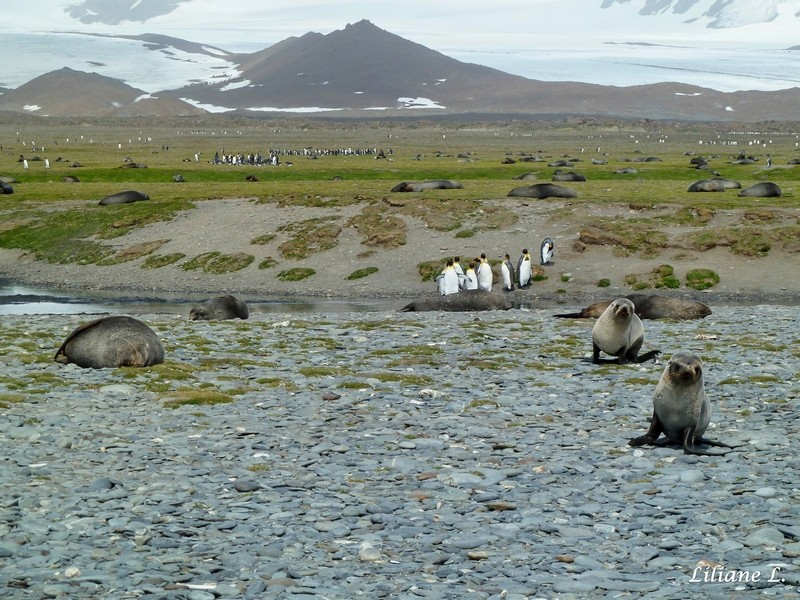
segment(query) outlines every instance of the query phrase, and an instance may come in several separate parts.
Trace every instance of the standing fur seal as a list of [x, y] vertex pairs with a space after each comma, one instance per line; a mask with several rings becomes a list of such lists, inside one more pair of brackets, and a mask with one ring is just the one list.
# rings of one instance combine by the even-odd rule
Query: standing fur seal
[[[624, 297], [634, 302], [636, 315], [641, 319], [656, 319], [667, 318], [687, 320], [701, 318], [712, 314], [711, 308], [702, 303], [683, 299], [657, 295], [639, 294], [629, 294]], [[555, 317], [566, 318], [598, 318], [611, 303], [611, 299], [592, 304], [575, 313], [556, 314]]]
[[[733, 447], [723, 443], [707, 440], [702, 437], [708, 427], [710, 421], [711, 407], [704, 389], [703, 362], [697, 355], [687, 352], [677, 352], [668, 362], [656, 387], [653, 399], [654, 410], [649, 429], [646, 434], [628, 441], [630, 446], [655, 445], [663, 445], [671, 442], [683, 445], [684, 453], [691, 454], [717, 456], [726, 453], [715, 453], [699, 450], [695, 445], [699, 443], [729, 448]], [[666, 435], [666, 440], [660, 444], [656, 443], [662, 432]]]
[[[644, 329], [640, 319], [635, 313], [635, 308], [633, 302], [626, 298], [620, 298], [613, 301], [598, 319], [592, 330], [593, 354], [592, 363], [615, 362], [622, 364], [628, 362], [643, 362], [658, 355], [661, 351], [653, 350], [641, 356], [637, 355], [644, 341]], [[618, 358], [616, 360], [600, 359], [600, 351]]]
[[101, 205], [111, 205], [133, 203], [133, 202], [149, 200], [149, 196], [145, 193], [133, 190], [125, 191], [110, 195], [102, 199], [98, 204]]
[[249, 318], [249, 309], [245, 303], [231, 295], [227, 295], [214, 298], [202, 305], [194, 307], [190, 310], [189, 317], [190, 320], [217, 320], [232, 319], [236, 318], [245, 319]]
[[70, 333], [55, 355], [54, 360], [64, 364], [73, 363], [84, 368], [114, 368], [124, 366], [143, 367], [163, 363], [165, 354], [164, 349], [156, 333], [139, 320], [126, 316], [110, 316], [82, 324]]
[[513, 308], [513, 303], [505, 295], [481, 290], [467, 290], [457, 293], [439, 297], [414, 301], [401, 308], [398, 312], [427, 311], [470, 311], [507, 310]]

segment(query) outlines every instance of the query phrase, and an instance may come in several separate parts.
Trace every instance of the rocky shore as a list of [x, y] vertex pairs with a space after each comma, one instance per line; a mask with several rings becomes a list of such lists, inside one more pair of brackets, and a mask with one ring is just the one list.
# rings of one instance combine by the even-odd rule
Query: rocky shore
[[[591, 321], [552, 318], [553, 310], [541, 308], [481, 313], [254, 314], [248, 321], [188, 322], [184, 314], [137, 314], [159, 334], [168, 353], [165, 364], [145, 369], [88, 370], [54, 363], [51, 358], [67, 334], [86, 318], [75, 315], [0, 317], [3, 372], [0, 383], [3, 497], [0, 501], [0, 589], [4, 598], [103, 598], [136, 599], [292, 598], [483, 599], [584, 598], [705, 599], [796, 598], [800, 590], [800, 460], [794, 450], [800, 427], [797, 417], [797, 309], [791, 306], [712, 306], [713, 315], [695, 322], [646, 321], [646, 349], [662, 349], [662, 360], [638, 365], [600, 366], [589, 364]], [[709, 437], [738, 447], [722, 457], [690, 457], [677, 448], [630, 448], [627, 441], [645, 432], [652, 409], [652, 393], [667, 358], [679, 349], [697, 352], [706, 363], [706, 387], [714, 409]]]

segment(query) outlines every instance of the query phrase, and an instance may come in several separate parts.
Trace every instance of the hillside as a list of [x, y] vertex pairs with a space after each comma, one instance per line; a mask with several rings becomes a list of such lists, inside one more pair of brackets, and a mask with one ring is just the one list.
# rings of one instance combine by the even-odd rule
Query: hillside
[[0, 111], [22, 112], [44, 116], [112, 117], [166, 116], [186, 116], [205, 112], [178, 99], [167, 97], [154, 97], [121, 81], [92, 73], [77, 71], [67, 67], [38, 77], [24, 85], [0, 95]]
[[195, 55], [223, 55], [234, 66], [203, 82], [149, 94], [120, 80], [66, 68], [48, 73], [0, 95], [0, 110], [46, 116], [115, 117], [156, 116], [184, 116], [217, 111], [253, 117], [293, 113], [342, 118], [421, 117], [487, 115], [521, 118], [578, 116], [594, 118], [748, 122], [800, 120], [800, 88], [771, 91], [722, 92], [684, 83], [662, 83], [624, 87], [562, 81], [539, 81], [455, 59], [384, 30], [365, 19], [328, 34], [310, 33], [287, 39], [256, 53], [237, 54], [164, 36], [136, 36], [154, 47], [180, 48]]

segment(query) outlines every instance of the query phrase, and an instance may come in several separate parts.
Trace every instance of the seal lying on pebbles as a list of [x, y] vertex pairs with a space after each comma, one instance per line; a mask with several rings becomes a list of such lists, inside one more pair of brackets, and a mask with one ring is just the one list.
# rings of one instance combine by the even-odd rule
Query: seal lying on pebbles
[[[717, 456], [726, 452], [714, 453], [698, 449], [695, 444], [701, 443], [728, 448], [734, 448], [724, 443], [710, 441], [702, 437], [709, 425], [711, 409], [710, 404], [704, 389], [703, 368], [702, 360], [696, 355], [688, 352], [677, 352], [668, 362], [656, 387], [653, 399], [654, 410], [649, 429], [646, 434], [628, 441], [630, 446], [681, 444], [685, 453], [691, 454]], [[656, 443], [662, 432], [666, 435], [666, 440], [660, 444]]]
[[221, 320], [238, 318], [246, 320], [249, 316], [249, 310], [245, 302], [236, 298], [231, 295], [226, 295], [214, 298], [202, 305], [193, 307], [190, 311], [189, 316], [189, 320]]
[[[641, 319], [655, 319], [668, 318], [684, 320], [702, 318], [711, 314], [711, 309], [705, 304], [694, 301], [652, 294], [632, 294], [623, 296], [634, 303], [636, 315]], [[556, 314], [555, 317], [566, 318], [598, 318], [613, 301], [607, 300], [592, 304], [575, 313]]]
[[[622, 364], [628, 362], [643, 362], [660, 354], [659, 350], [652, 350], [641, 356], [637, 355], [644, 341], [644, 329], [641, 321], [635, 313], [634, 303], [626, 298], [619, 298], [611, 302], [594, 325], [592, 332], [593, 352], [592, 363], [615, 362]], [[601, 352], [617, 357], [616, 360], [600, 359]]]
[[402, 308], [398, 312], [427, 311], [475, 311], [498, 310], [507, 310], [514, 307], [513, 303], [505, 295], [481, 290], [469, 290], [443, 296], [413, 301]]
[[124, 366], [143, 367], [163, 363], [165, 354], [164, 349], [156, 333], [140, 320], [125, 316], [111, 316], [84, 323], [71, 332], [56, 353], [53, 360], [64, 364], [73, 363], [84, 368], [114, 368]]

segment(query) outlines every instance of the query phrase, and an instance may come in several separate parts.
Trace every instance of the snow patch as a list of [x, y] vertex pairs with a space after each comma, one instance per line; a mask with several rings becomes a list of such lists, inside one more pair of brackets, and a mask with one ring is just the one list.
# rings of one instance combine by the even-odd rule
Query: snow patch
[[23, 108], [25, 111], [34, 112], [42, 109], [42, 107], [38, 105], [24, 105]]
[[189, 104], [196, 107], [207, 111], [211, 113], [217, 113], [230, 112], [236, 110], [235, 108], [221, 107], [206, 103], [202, 103], [198, 101], [189, 98], [184, 97], [180, 98], [180, 99]]
[[157, 97], [150, 94], [143, 94], [134, 99], [134, 103], [147, 99], [157, 99]]
[[244, 80], [237, 82], [232, 82], [220, 88], [220, 91], [228, 91], [245, 87], [251, 86], [252, 82], [249, 80]]
[[702, 92], [687, 93], [681, 92], [675, 92], [676, 97], [677, 96], [690, 96], [688, 97], [701, 96]]
[[399, 108], [407, 109], [424, 108], [428, 108], [445, 109], [446, 107], [440, 105], [435, 101], [428, 98], [422, 97], [413, 98], [409, 97], [401, 97], [396, 100], [400, 104]]

